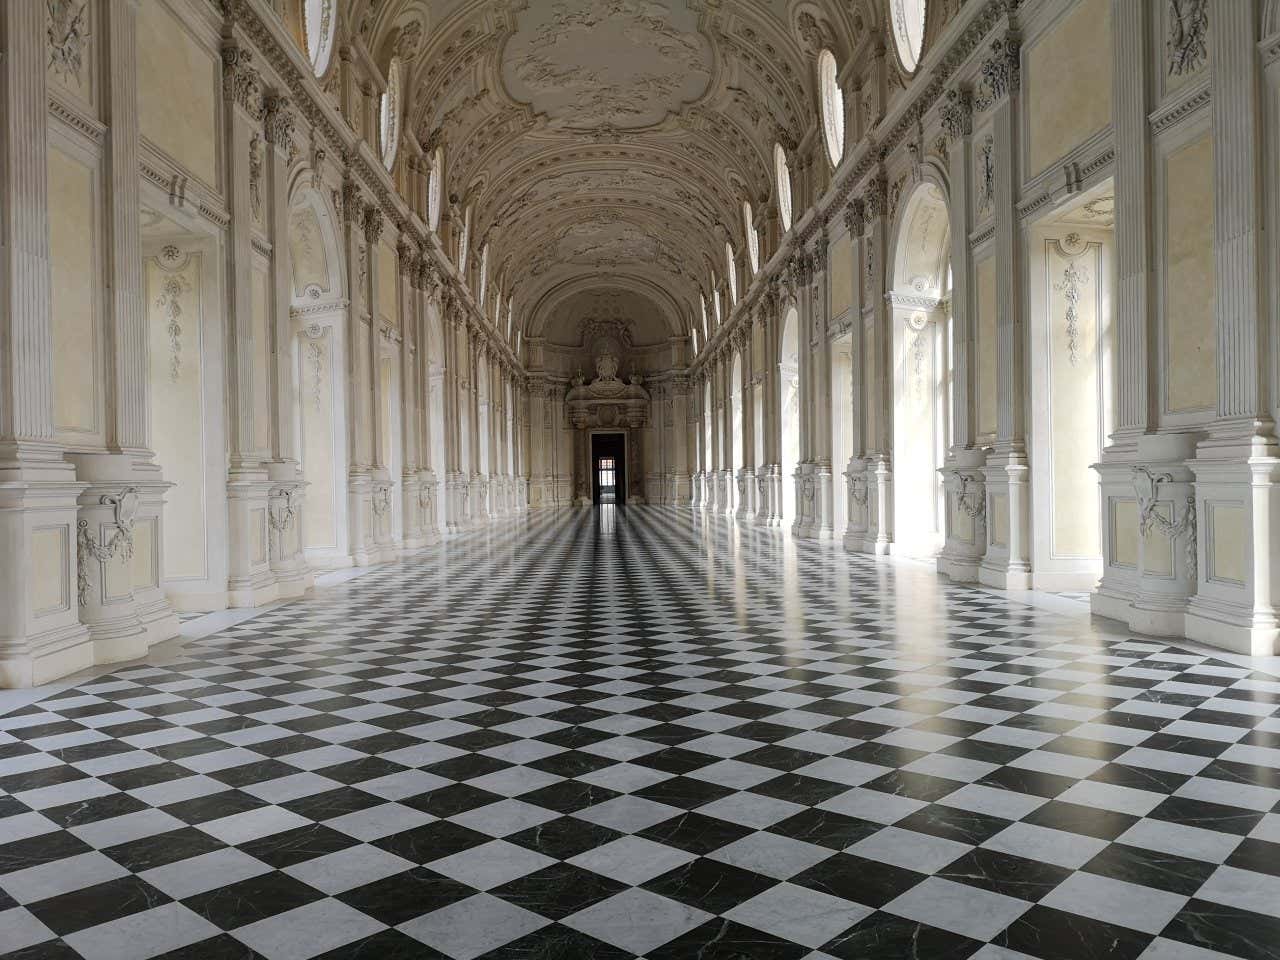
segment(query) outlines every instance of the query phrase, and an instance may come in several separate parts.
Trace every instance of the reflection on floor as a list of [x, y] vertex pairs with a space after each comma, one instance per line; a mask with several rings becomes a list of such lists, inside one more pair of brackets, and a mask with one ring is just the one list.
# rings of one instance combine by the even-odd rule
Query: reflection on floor
[[0, 949], [21, 957], [149, 958], [649, 958], [1149, 958], [1280, 958], [1280, 679], [1243, 661], [1105, 633], [1075, 604], [1051, 611], [969, 588], [943, 586], [927, 569], [847, 557], [836, 547], [657, 507], [546, 514], [479, 532], [198, 639], [163, 665], [128, 665], [0, 717]]

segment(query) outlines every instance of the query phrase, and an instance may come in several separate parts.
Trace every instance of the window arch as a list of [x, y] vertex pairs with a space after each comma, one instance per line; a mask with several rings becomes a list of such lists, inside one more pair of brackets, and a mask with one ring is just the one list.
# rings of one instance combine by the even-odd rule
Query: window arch
[[818, 56], [818, 73], [821, 111], [826, 145], [829, 158], [833, 167], [838, 166], [843, 156], [845, 135], [844, 110], [844, 97], [838, 79], [838, 69], [834, 55], [827, 49], [823, 49]]
[[737, 279], [737, 272], [733, 247], [727, 240], [725, 246], [725, 253], [728, 285], [730, 294], [730, 298], [729, 303], [731, 309], [736, 303], [738, 298]]
[[459, 272], [465, 272], [467, 263], [472, 210], [469, 204], [464, 213], [463, 222], [459, 240], [459, 247], [457, 260]]
[[401, 93], [400, 62], [398, 57], [393, 56], [388, 66], [387, 87], [381, 98], [380, 109], [380, 129], [382, 158], [385, 168], [390, 170], [394, 162], [399, 143], [401, 104]]
[[315, 75], [319, 77], [326, 73], [330, 64], [336, 30], [336, 15], [334, 0], [305, 0], [303, 7], [303, 24], [308, 57]]
[[483, 313], [486, 295], [487, 275], [489, 248], [488, 241], [481, 246], [479, 266], [478, 293], [478, 305]]
[[922, 48], [926, 9], [926, 0], [889, 0], [889, 9], [891, 26], [896, 48], [902, 67], [909, 73], [914, 72], [918, 66]]
[[774, 152], [775, 173], [778, 211], [782, 224], [784, 233], [790, 230], [792, 225], [792, 202], [791, 177], [788, 163], [784, 149], [779, 143], [775, 143]]
[[749, 261], [751, 269], [753, 275], [759, 271], [760, 263], [760, 252], [759, 237], [754, 224], [754, 217], [750, 201], [743, 200], [743, 212], [744, 230]]
[[443, 164], [443, 148], [437, 147], [434, 153], [428, 183], [428, 226], [434, 232], [438, 232], [441, 212]]

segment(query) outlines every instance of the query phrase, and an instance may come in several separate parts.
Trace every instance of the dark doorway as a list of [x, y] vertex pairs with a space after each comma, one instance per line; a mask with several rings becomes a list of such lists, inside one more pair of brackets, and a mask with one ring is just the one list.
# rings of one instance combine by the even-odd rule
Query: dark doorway
[[626, 480], [625, 475], [625, 436], [619, 432], [606, 434], [592, 434], [591, 439], [592, 487], [594, 503], [623, 503], [625, 499]]

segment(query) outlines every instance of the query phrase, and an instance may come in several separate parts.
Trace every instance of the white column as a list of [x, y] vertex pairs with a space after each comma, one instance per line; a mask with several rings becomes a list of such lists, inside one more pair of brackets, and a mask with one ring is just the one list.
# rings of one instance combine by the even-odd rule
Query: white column
[[46, 7], [43, 3], [0, 3], [0, 197], [22, 199], [21, 203], [6, 202], [0, 225], [0, 437], [0, 598], [0, 687], [36, 685], [89, 666], [94, 658], [88, 632], [79, 621], [76, 598], [76, 499], [81, 486], [53, 440], [52, 334], [47, 173]]

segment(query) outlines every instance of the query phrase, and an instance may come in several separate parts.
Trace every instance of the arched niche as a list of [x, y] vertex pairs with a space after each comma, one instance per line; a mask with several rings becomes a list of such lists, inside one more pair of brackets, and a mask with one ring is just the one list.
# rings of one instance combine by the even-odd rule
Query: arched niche
[[946, 199], [940, 184], [928, 179], [917, 184], [902, 204], [893, 247], [891, 303], [892, 317], [894, 551], [912, 556], [932, 557], [942, 548], [945, 526], [945, 497], [940, 472], [950, 435], [949, 404], [951, 367], [950, 334], [950, 229]]
[[334, 213], [321, 193], [310, 184], [299, 184], [293, 194], [288, 219], [288, 245], [292, 286], [290, 311], [294, 373], [293, 419], [301, 471], [307, 486], [301, 516], [301, 535], [308, 564], [323, 570], [350, 564], [347, 516], [346, 348], [344, 334], [347, 316], [341, 251]]

